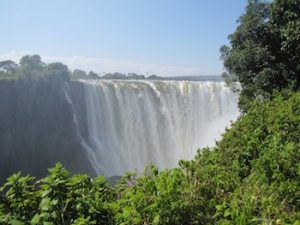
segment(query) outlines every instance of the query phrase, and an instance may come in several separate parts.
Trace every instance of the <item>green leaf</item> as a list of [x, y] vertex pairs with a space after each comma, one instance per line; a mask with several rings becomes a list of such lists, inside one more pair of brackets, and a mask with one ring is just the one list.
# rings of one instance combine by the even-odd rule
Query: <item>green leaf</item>
[[18, 220], [14, 219], [9, 222], [10, 224], [11, 225], [24, 225], [24, 223]]
[[40, 223], [41, 218], [39, 214], [37, 214], [32, 218], [31, 223], [33, 225], [35, 225]]
[[40, 209], [43, 211], [48, 211], [51, 207], [51, 199], [47, 198], [46, 198], [42, 199], [42, 200], [40, 204]]
[[43, 225], [54, 225], [54, 223], [52, 222], [43, 222]]
[[231, 212], [229, 210], [225, 210], [224, 215], [224, 217], [227, 217], [231, 215]]

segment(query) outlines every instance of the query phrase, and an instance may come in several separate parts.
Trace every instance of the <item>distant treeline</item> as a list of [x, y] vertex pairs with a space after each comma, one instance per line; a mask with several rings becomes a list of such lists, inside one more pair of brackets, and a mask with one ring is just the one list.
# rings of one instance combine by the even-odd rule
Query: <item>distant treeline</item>
[[27, 55], [22, 57], [18, 63], [10, 60], [2, 61], [0, 63], [0, 79], [32, 79], [41, 78], [53, 80], [57, 80], [66, 81], [70, 79], [71, 73], [67, 66], [59, 62], [55, 63], [47, 64], [41, 61], [41, 57], [38, 55]]
[[135, 73], [131, 73], [125, 74], [116, 72], [114, 73], [104, 73], [101, 75], [96, 73], [92, 71], [88, 72], [78, 69], [71, 71], [67, 66], [60, 62], [52, 63], [48, 64], [42, 61], [41, 57], [38, 55], [25, 55], [20, 59], [19, 64], [11, 60], [0, 61], [0, 79], [8, 79], [31, 78], [40, 78], [51, 79], [64, 80], [62, 81], [73, 79], [71, 80], [83, 79], [164, 79], [161, 77], [159, 77], [153, 74], [147, 77], [144, 75], [140, 75]]
[[18, 64], [11, 60], [0, 61], [0, 79], [8, 79], [31, 78], [40, 78], [60, 80], [64, 81], [68, 80], [89, 79], [127, 79], [142, 80], [146, 79], [153, 80], [177, 80], [200, 81], [218, 81], [222, 80], [222, 77], [218, 75], [208, 76], [182, 76], [164, 77], [158, 76], [154, 74], [147, 76], [142, 74], [130, 73], [126, 73], [128, 74], [118, 72], [112, 73], [103, 73], [101, 74], [91, 71], [87, 73], [86, 71], [78, 69], [72, 71], [65, 65], [59, 62], [49, 64], [42, 62], [40, 55], [27, 55], [22, 57]]

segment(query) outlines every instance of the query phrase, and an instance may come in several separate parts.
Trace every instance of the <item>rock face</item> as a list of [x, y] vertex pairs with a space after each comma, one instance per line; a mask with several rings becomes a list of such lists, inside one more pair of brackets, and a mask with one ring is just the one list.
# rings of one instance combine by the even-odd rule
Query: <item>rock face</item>
[[19, 80], [0, 80], [0, 184], [11, 174], [19, 171], [39, 177], [45, 176], [48, 168], [60, 161], [69, 170], [74, 173], [85, 173], [91, 175], [103, 174], [108, 177], [122, 175], [126, 171], [142, 172], [144, 167], [151, 162], [160, 168], [169, 168], [177, 165], [178, 160], [193, 158], [198, 148], [214, 144], [215, 139], [219, 137], [231, 120], [235, 120], [238, 116], [237, 101], [237, 96], [228, 89], [223, 82], [160, 81], [89, 80], [73, 81], [68, 82], [40, 79], [23, 79]]
[[[84, 107], [80, 107], [80, 97], [82, 93], [70, 90], [69, 83], [40, 80], [2, 80], [0, 83], [0, 182], [2, 183], [6, 177], [18, 171], [22, 171], [23, 175], [29, 173], [38, 177], [44, 176], [47, 172], [47, 168], [52, 167], [56, 162], [60, 162], [68, 169], [72, 172], [82, 172], [94, 175], [93, 170], [87, 157], [80, 137], [79, 127], [84, 135]], [[71, 104], [71, 99], [68, 95], [71, 91], [77, 98], [77, 104]], [[76, 123], [76, 119], [73, 107], [77, 107], [78, 115], [81, 121], [80, 126]]]

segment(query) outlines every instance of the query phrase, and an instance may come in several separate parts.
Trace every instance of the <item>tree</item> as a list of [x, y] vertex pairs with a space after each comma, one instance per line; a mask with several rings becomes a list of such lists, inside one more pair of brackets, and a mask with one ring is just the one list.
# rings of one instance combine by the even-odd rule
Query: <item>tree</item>
[[282, 60], [288, 73], [289, 71], [289, 79], [295, 82], [294, 86], [299, 89], [300, 83], [300, 0], [276, 0], [271, 6], [271, 26], [276, 32], [279, 37], [281, 56], [280, 60]]
[[72, 75], [78, 79], [86, 79], [87, 77], [87, 75], [85, 71], [78, 69], [76, 69], [74, 70]]
[[221, 58], [224, 62], [224, 66], [227, 72], [224, 75], [226, 81], [231, 82], [239, 81], [241, 85], [240, 101], [239, 103], [242, 110], [246, 111], [249, 100], [259, 98], [264, 99], [270, 97], [274, 89], [279, 89], [290, 88], [295, 90], [299, 89], [300, 85], [299, 75], [300, 71], [300, 23], [299, 0], [275, 0], [272, 3], [258, 0], [249, 0], [245, 12], [238, 20], [239, 24], [235, 32], [229, 36], [230, 46], [221, 46]]
[[17, 67], [17, 65], [14, 61], [8, 60], [4, 60], [6, 61], [1, 61], [0, 64], [0, 74], [3, 74], [1, 73], [5, 74], [5, 75], [14, 73]]
[[19, 63], [21, 67], [27, 68], [30, 69], [39, 69], [45, 64], [41, 61], [41, 57], [39, 55], [35, 55], [29, 56], [31, 55], [26, 55], [21, 58]]
[[88, 79], [99, 79], [100, 78], [97, 73], [96, 73], [92, 71], [90, 71], [88, 75]]
[[17, 75], [21, 77], [32, 77], [30, 78], [38, 77], [40, 76], [43, 69], [43, 67], [45, 64], [41, 61], [41, 57], [38, 55], [25, 55], [20, 59], [19, 66], [16, 72]]
[[53, 80], [64, 81], [68, 81], [70, 78], [70, 73], [67, 66], [63, 64], [58, 62], [59, 63], [52, 63], [44, 67], [42, 75], [44, 77]]
[[[21, 58], [19, 64], [17, 64], [11, 60], [1, 61], [0, 64], [0, 74], [2, 78], [9, 79], [18, 79], [20, 78], [25, 79], [29, 78], [30, 79], [44, 79], [54, 81], [69, 81], [70, 77], [70, 72], [67, 66], [59, 62], [47, 64], [42, 61], [40, 55], [26, 55]], [[78, 70], [78, 73], [84, 73], [86, 72]]]

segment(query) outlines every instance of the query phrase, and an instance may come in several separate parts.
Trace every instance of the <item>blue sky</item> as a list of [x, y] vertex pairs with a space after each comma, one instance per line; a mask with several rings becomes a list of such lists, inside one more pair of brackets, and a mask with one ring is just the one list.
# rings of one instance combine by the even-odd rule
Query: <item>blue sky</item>
[[40, 54], [45, 62], [61, 61], [67, 64], [71, 69], [77, 68], [99, 72], [133, 72], [147, 74], [155, 73], [162, 76], [181, 75], [208, 75], [221, 74], [223, 69], [222, 63], [219, 59], [219, 49], [221, 45], [228, 43], [227, 36], [234, 31], [237, 25], [236, 21], [243, 11], [247, 1], [243, 0], [42, 0], [0, 0], [0, 10], [1, 44], [0, 53], [0, 60], [10, 58], [17, 61], [23, 54]]

